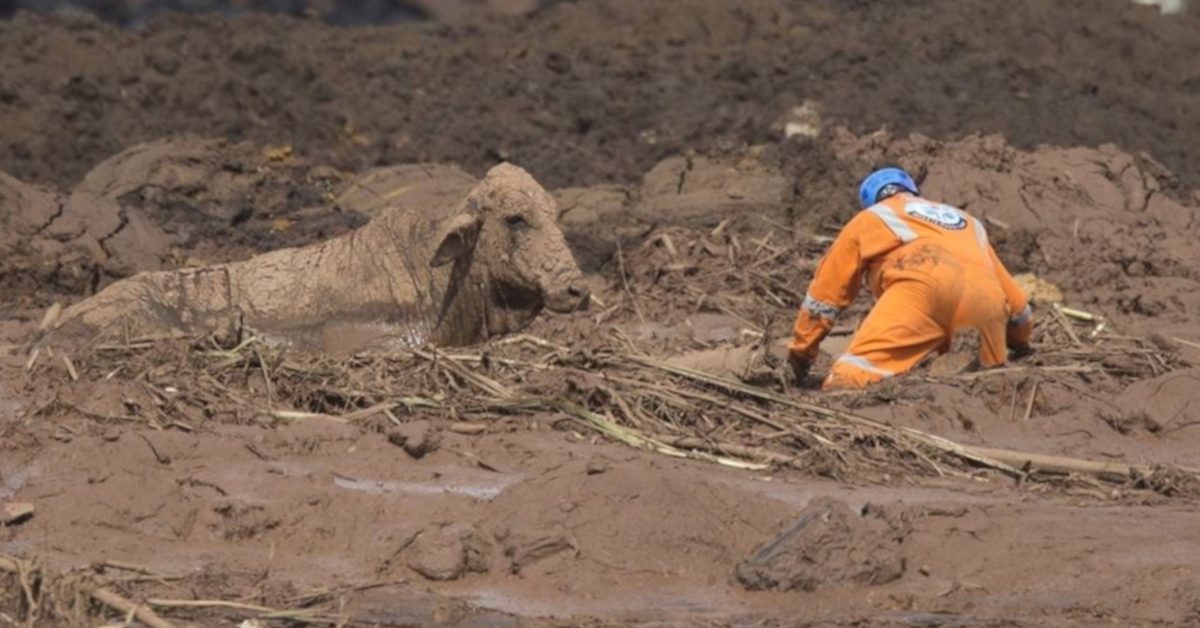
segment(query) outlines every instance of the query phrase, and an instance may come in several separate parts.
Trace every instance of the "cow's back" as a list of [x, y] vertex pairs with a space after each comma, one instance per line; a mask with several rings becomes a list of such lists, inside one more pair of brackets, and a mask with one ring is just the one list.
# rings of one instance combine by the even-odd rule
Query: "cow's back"
[[355, 346], [374, 334], [406, 340], [402, 344], [421, 344], [436, 324], [436, 310], [449, 279], [447, 269], [429, 268], [441, 223], [456, 209], [462, 199], [446, 199], [445, 203], [426, 208], [391, 206], [373, 220], [351, 234], [302, 248], [276, 251], [230, 265], [234, 295], [233, 300], [240, 304], [248, 325], [272, 334], [286, 336], [292, 343], [316, 349], [326, 349], [337, 340], [330, 338], [329, 328], [345, 330], [338, 334]]

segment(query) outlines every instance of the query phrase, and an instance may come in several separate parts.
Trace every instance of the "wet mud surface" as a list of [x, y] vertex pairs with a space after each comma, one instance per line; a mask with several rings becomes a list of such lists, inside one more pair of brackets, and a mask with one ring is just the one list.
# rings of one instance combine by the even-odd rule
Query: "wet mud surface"
[[[243, 620], [389, 626], [760, 625], [1014, 626], [1183, 625], [1200, 621], [1200, 480], [1200, 326], [1200, 194], [1195, 189], [1194, 15], [1170, 20], [1117, 2], [1007, 8], [960, 2], [907, 7], [903, 29], [888, 29], [891, 4], [766, 3], [575, 2], [516, 19], [336, 31], [312, 19], [169, 17], [132, 32], [77, 18], [20, 16], [0, 28], [0, 180], [0, 619], [88, 627], [125, 616], [88, 596], [95, 585], [149, 606], [178, 626], [238, 626]], [[458, 202], [486, 167], [504, 158], [528, 168], [558, 202], [559, 222], [595, 298], [587, 312], [540, 315], [524, 335], [446, 351], [319, 356], [270, 347], [253, 339], [136, 337], [49, 344], [43, 329], [59, 309], [136, 272], [197, 267], [325, 240], [359, 228], [392, 206], [439, 207]], [[980, 216], [1008, 268], [1037, 276], [1035, 352], [998, 371], [974, 372], [942, 359], [865, 393], [819, 393], [818, 382], [871, 303], [862, 298], [840, 318], [809, 381], [795, 387], [780, 380], [782, 343], [824, 247], [855, 208], [854, 186], [864, 170], [884, 160], [907, 166], [931, 196]], [[960, 444], [1113, 464], [1120, 472], [1071, 472], [964, 457], [910, 435], [935, 435]], [[781, 141], [786, 114], [806, 98], [822, 103], [822, 119], [794, 113], [811, 130]], [[886, 73], [904, 80], [868, 98], [860, 90]], [[967, 17], [995, 26], [962, 36]], [[903, 55], [873, 65], [883, 44]]]
[[[345, 614], [366, 624], [391, 612], [419, 624], [440, 613], [447, 625], [464, 625], [472, 613], [499, 613], [567, 623], [570, 617], [686, 625], [692, 621], [747, 622], [791, 616], [826, 625], [862, 621], [915, 626], [926, 612], [949, 624], [1011, 622], [1020, 625], [1090, 625], [1096, 622], [1173, 623], [1195, 613], [1194, 508], [1178, 501], [1032, 495], [996, 484], [919, 481], [888, 488], [854, 487], [819, 479], [757, 476], [698, 463], [672, 461], [615, 445], [580, 443], [540, 421], [525, 421], [511, 433], [446, 437], [439, 451], [415, 461], [377, 435], [323, 423], [274, 430], [216, 425], [201, 435], [111, 428], [47, 442], [36, 454], [5, 454], [5, 489], [39, 505], [35, 519], [5, 532], [4, 553], [39, 555], [47, 567], [67, 569], [108, 561], [133, 563], [169, 578], [183, 577], [187, 586], [140, 585], [143, 595], [225, 597], [260, 591], [259, 604], [281, 607], [311, 591], [382, 582], [382, 590], [346, 594]], [[760, 545], [785, 533], [819, 504], [833, 504], [847, 530], [829, 527], [822, 543], [766, 563], [776, 588], [761, 585]], [[869, 503], [903, 511], [902, 529], [857, 512]], [[475, 457], [496, 470], [464, 464]]]
[[[0, 555], [35, 556], [51, 574], [83, 569], [139, 599], [248, 599], [272, 609], [312, 608], [370, 625], [540, 623], [751, 623], [801, 617], [816, 625], [1014, 625], [1169, 624], [1197, 617], [1194, 522], [1200, 488], [1185, 469], [1198, 467], [1196, 397], [1195, 196], [1162, 166], [1112, 148], [1017, 150], [995, 135], [952, 142], [833, 131], [819, 137], [724, 154], [664, 160], [635, 184], [555, 189], [564, 230], [581, 254], [600, 305], [576, 315], [543, 315], [528, 332], [559, 348], [512, 354], [508, 344], [447, 358], [485, 379], [366, 357], [326, 363], [303, 357], [131, 339], [129, 345], [75, 346], [30, 358], [27, 349], [47, 303], [69, 297], [28, 284], [2, 324], [0, 500], [34, 504], [34, 517], [2, 530]], [[1153, 467], [1116, 481], [1072, 474], [1014, 477], [944, 459], [930, 467], [897, 443], [830, 431], [844, 453], [762, 437], [765, 425], [713, 415], [660, 413], [653, 389], [628, 389], [601, 357], [616, 344], [692, 368], [778, 390], [770, 365], [828, 234], [853, 211], [851, 194], [811, 183], [817, 160], [829, 181], [841, 181], [882, 158], [920, 172], [927, 192], [982, 216], [1008, 265], [1059, 285], [1064, 303], [1103, 318], [1104, 323], [1059, 319], [1042, 303], [1033, 356], [992, 375], [931, 367], [862, 395], [825, 395], [803, 388], [787, 393], [893, 426], [911, 428], [970, 444]], [[288, 243], [305, 244], [340, 215], [367, 221], [389, 203], [446, 203], [475, 180], [453, 167], [408, 166], [322, 177], [328, 191], [302, 210], [271, 194], [274, 183], [329, 170], [289, 157], [255, 167], [249, 198], [267, 199], [243, 223]], [[478, 385], [609, 408], [616, 419], [679, 447], [777, 463], [748, 471], [678, 459], [613, 443], [562, 411], [511, 410], [462, 394]], [[180, 212], [173, 193], [116, 196], [175, 247], [233, 259], [280, 240], [186, 238], [184, 225], [222, 225], [226, 219], [200, 182]], [[11, 180], [1, 216], [15, 225], [44, 223], [28, 209], [68, 194]], [[170, 611], [178, 622], [229, 623], [254, 613], [211, 609]], [[826, 345], [817, 372], [825, 368], [868, 303], [859, 302]], [[224, 146], [185, 161], [192, 168], [262, 151]], [[31, 267], [60, 250], [32, 248], [8, 256]], [[196, 144], [154, 144], [168, 167]], [[67, 248], [92, 231], [86, 223], [55, 242]], [[379, 400], [400, 399], [393, 415], [380, 414]], [[216, 192], [242, 187], [208, 176]], [[295, 223], [287, 230], [267, 230], [279, 217]], [[126, 573], [106, 560], [155, 574]], [[785, 416], [764, 408], [770, 425]], [[773, 340], [765, 355], [756, 334]], [[551, 361], [523, 362], [548, 351]]]

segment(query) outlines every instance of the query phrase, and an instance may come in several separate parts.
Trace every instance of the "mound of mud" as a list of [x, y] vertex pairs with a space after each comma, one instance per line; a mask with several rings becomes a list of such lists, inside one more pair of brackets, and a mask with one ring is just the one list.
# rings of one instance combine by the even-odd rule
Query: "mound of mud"
[[[1188, 191], [1174, 175], [1145, 155], [1129, 155], [1110, 145], [1095, 149], [1018, 150], [997, 136], [976, 136], [953, 142], [878, 133], [865, 137], [839, 130], [815, 141], [791, 142], [742, 155], [703, 160], [717, 170], [726, 168], [731, 181], [755, 181], [759, 196], [741, 206], [724, 194], [738, 184], [722, 183], [686, 192], [690, 179], [682, 179], [684, 187], [648, 199], [657, 184], [649, 183], [614, 194], [610, 186], [559, 195], [578, 200], [580, 218], [593, 208], [614, 224], [651, 227], [643, 238], [624, 240], [625, 250], [604, 268], [615, 292], [600, 297], [616, 301], [621, 310], [602, 315], [637, 318], [636, 339], [658, 338], [676, 349], [683, 340], [692, 348], [707, 348], [707, 343], [693, 343], [697, 313], [732, 317], [734, 326], [786, 335], [820, 255], [842, 224], [858, 211], [854, 185], [863, 172], [883, 161], [897, 162], [917, 173], [926, 195], [964, 208], [985, 221], [991, 240], [1012, 273], [1031, 273], [1062, 288], [1065, 304], [1097, 314], [1124, 331], [1193, 337], [1192, 323], [1200, 313], [1200, 274], [1195, 263], [1200, 257], [1200, 194]], [[861, 298], [845, 318], [850, 325], [869, 303]], [[782, 198], [774, 197], [774, 182], [781, 182]], [[652, 211], [656, 207], [679, 207], [678, 211]], [[702, 196], [708, 205], [687, 206]], [[665, 162], [651, 172], [666, 171]]]
[[920, 176], [923, 194], [965, 209], [988, 223], [989, 235], [1011, 272], [1031, 272], [1062, 287], [1069, 303], [1105, 316], [1120, 325], [1146, 331], [1192, 333], [1192, 324], [1200, 315], [1200, 237], [1200, 193], [1187, 190], [1173, 174], [1145, 154], [1129, 155], [1110, 145], [1097, 148], [1017, 150], [998, 136], [974, 137], [947, 143], [917, 136], [902, 139], [883, 134], [861, 137], [842, 133], [832, 140], [833, 150], [845, 164], [863, 171], [867, 164], [888, 161], [901, 163]]
[[[1147, 155], [1129, 155], [1114, 147], [1019, 150], [997, 136], [975, 136], [956, 141], [833, 130], [820, 137], [715, 154], [668, 158], [649, 170], [638, 184], [563, 188], [555, 192], [562, 228], [582, 268], [630, 284], [614, 296], [627, 313], [663, 326], [678, 325], [695, 311], [734, 316], [745, 326], [772, 327], [784, 334], [827, 239], [857, 210], [853, 185], [865, 170], [882, 161], [898, 162], [916, 172], [926, 195], [962, 207], [985, 220], [994, 243], [1011, 272], [1032, 273], [1063, 288], [1067, 304], [1091, 311], [1133, 331], [1150, 329], [1189, 337], [1190, 322], [1200, 311], [1197, 230], [1200, 195]], [[452, 166], [421, 164], [377, 168], [353, 177], [280, 149], [204, 140], [162, 141], [136, 147], [101, 164], [67, 195], [5, 177], [0, 183], [1, 252], [0, 282], [12, 298], [43, 306], [54, 296], [79, 296], [133, 272], [245, 259], [255, 253], [327, 239], [361, 225], [390, 205], [437, 206], [461, 197], [477, 179]]]
[[138, 145], [99, 164], [70, 193], [59, 193], [2, 176], [0, 184], [0, 287], [8, 299], [25, 298], [36, 304], [55, 296], [88, 294], [114, 279], [140, 272], [240, 259], [257, 251], [300, 245], [336, 236], [366, 222], [358, 213], [339, 211], [331, 193], [341, 182], [341, 175], [332, 169], [312, 166], [291, 155], [290, 147], [262, 148], [217, 140], [181, 139]]
[[900, 544], [907, 533], [902, 518], [891, 512], [893, 521], [886, 520], [887, 511], [867, 509], [861, 514], [852, 512], [845, 503], [831, 498], [819, 498], [808, 505], [798, 516], [798, 521], [737, 565], [735, 572], [738, 581], [751, 590], [771, 589], [812, 591], [820, 587], [843, 584], [881, 585], [899, 579], [905, 572], [905, 562], [900, 551]]
[[520, 164], [550, 187], [635, 179], [661, 159], [687, 148], [711, 149], [781, 137], [787, 114], [809, 98], [824, 106], [827, 122], [866, 132], [882, 128], [948, 138], [978, 131], [1003, 133], [1015, 146], [1119, 144], [1130, 150], [1147, 150], [1195, 184], [1196, 138], [1200, 131], [1200, 15], [1162, 17], [1152, 8], [1111, 0], [1060, 3], [941, 0], [925, 3], [762, 0], [746, 3], [717, 0], [590, 0], [556, 4], [527, 18], [497, 19], [460, 26], [394, 26], [350, 31], [287, 17], [165, 17], [133, 33], [90, 19], [20, 15], [0, 28], [0, 168], [26, 181], [72, 185], [96, 162], [133, 144], [185, 132], [270, 144], [292, 143], [319, 161], [354, 170], [381, 163], [457, 162], [476, 175], [503, 159]]

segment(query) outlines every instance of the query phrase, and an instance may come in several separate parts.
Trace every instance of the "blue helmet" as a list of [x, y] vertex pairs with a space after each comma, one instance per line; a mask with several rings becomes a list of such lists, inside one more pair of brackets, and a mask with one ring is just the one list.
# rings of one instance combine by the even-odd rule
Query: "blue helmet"
[[878, 197], [883, 189], [889, 185], [897, 185], [914, 194], [919, 194], [918, 187], [910, 175], [902, 169], [897, 167], [887, 167], [875, 171], [866, 177], [861, 184], [859, 190], [859, 196], [862, 208], [866, 208], [880, 201]]

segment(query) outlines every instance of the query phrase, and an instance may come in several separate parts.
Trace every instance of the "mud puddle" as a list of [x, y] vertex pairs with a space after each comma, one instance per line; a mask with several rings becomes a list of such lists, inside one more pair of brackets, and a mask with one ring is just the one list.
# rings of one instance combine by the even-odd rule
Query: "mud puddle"
[[[342, 471], [335, 467], [354, 467], [332, 461], [328, 463], [321, 461], [276, 461], [271, 464], [269, 473], [290, 483], [315, 481], [322, 491], [328, 492], [327, 477], [335, 488], [359, 494], [382, 497], [429, 498], [459, 496], [482, 501], [493, 500], [508, 488], [526, 479], [524, 474], [479, 471], [450, 464], [422, 465], [408, 474], [420, 477], [386, 478], [375, 475]], [[261, 465], [247, 464], [226, 468], [220, 474], [206, 478], [221, 486], [223, 493], [247, 499], [272, 499], [278, 487], [253, 478], [255, 473], [261, 473]]]
[[526, 617], [603, 616], [615, 619], [677, 621], [736, 616], [756, 609], [728, 595], [715, 594], [703, 586], [681, 587], [656, 587], [649, 590], [634, 591], [624, 590], [607, 594], [563, 597], [559, 594], [540, 594], [515, 587], [494, 587], [465, 589], [455, 593], [480, 607]]
[[[491, 482], [459, 480], [443, 477], [436, 481], [424, 482], [409, 482], [356, 478], [343, 475], [334, 472], [333, 479], [335, 485], [341, 488], [376, 495], [410, 495], [419, 496], [453, 494], [465, 496], [481, 500], [492, 500], [508, 487], [521, 480], [521, 476], [517, 475], [502, 476]], [[435, 473], [440, 476], [446, 472], [458, 474], [458, 470], [446, 469]]]
[[983, 494], [986, 490], [982, 488], [980, 495], [974, 495], [967, 491], [961, 483], [957, 484], [946, 483], [945, 487], [933, 486], [904, 486], [900, 487], [869, 485], [853, 486], [807, 481], [797, 481], [776, 477], [753, 478], [749, 477], [730, 476], [721, 478], [721, 481], [739, 490], [767, 497], [801, 509], [818, 497], [830, 497], [845, 502], [852, 510], [860, 510], [868, 504], [899, 502], [917, 506], [934, 507], [949, 507], [994, 502], [994, 497]]

